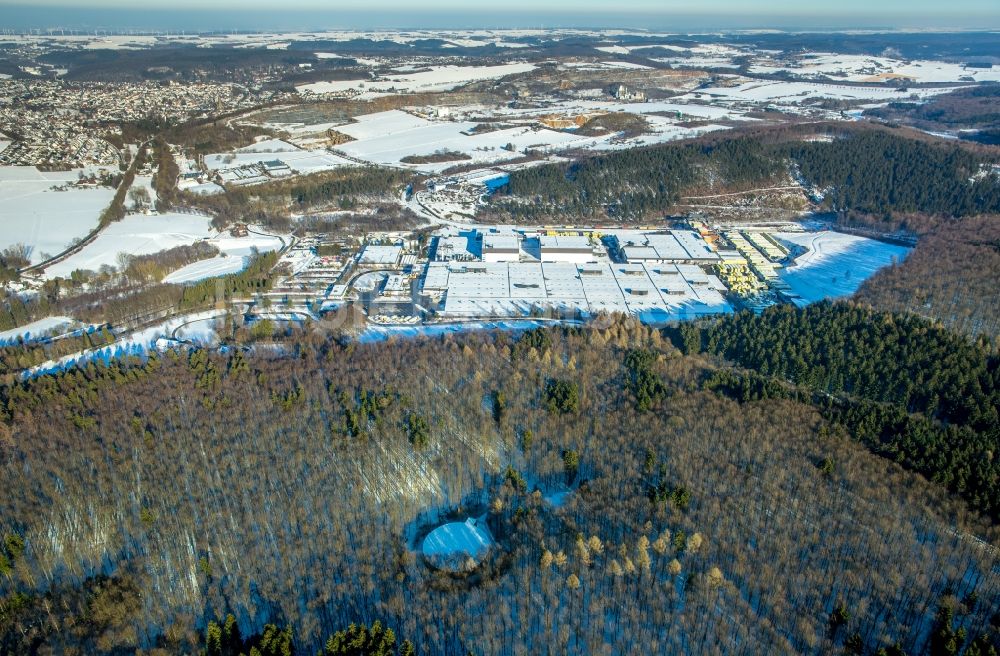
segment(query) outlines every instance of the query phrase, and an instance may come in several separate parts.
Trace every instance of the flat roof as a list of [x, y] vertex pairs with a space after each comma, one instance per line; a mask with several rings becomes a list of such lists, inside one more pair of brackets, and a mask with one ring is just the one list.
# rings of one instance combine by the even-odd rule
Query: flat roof
[[667, 234], [651, 234], [647, 235], [647, 245], [655, 249], [659, 255], [661, 260], [685, 260], [690, 259], [688, 252], [678, 241], [672, 232]]
[[570, 252], [581, 251], [591, 252], [593, 249], [589, 238], [584, 236], [540, 235], [539, 240], [540, 246], [543, 251], [559, 251]]
[[483, 252], [519, 252], [520, 246], [520, 240], [518, 236], [514, 235], [505, 235], [490, 233], [483, 234]]
[[395, 265], [398, 261], [402, 253], [402, 246], [398, 245], [375, 245], [369, 244], [364, 247], [360, 257], [359, 262], [363, 264]]
[[[444, 314], [454, 316], [526, 316], [536, 309], [575, 310], [593, 314], [604, 311], [650, 316], [656, 319], [680, 318], [732, 311], [721, 292], [724, 288], [715, 276], [706, 275], [697, 265], [592, 263], [586, 264], [525, 262], [521, 263], [494, 262], [465, 264], [454, 263], [432, 263], [428, 268], [424, 286], [428, 289], [432, 279], [438, 285], [447, 274]], [[697, 281], [693, 285], [687, 278]]]
[[644, 246], [625, 246], [622, 250], [625, 257], [628, 261], [639, 260], [655, 260], [662, 259], [655, 248]]
[[688, 254], [690, 259], [697, 260], [718, 260], [719, 257], [698, 234], [692, 231], [675, 231], [671, 233], [677, 240]]

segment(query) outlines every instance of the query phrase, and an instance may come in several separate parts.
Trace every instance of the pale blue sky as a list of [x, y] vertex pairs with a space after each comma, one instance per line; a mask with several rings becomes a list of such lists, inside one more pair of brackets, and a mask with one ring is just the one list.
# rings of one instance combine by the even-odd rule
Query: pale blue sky
[[723, 30], [753, 28], [804, 29], [881, 28], [1000, 29], [1000, 0], [774, 0], [754, 3], [744, 0], [491, 0], [235, 0], [0, 0], [0, 27], [14, 30], [60, 27], [75, 29], [236, 30], [309, 30], [351, 28], [407, 28], [614, 27], [659, 30]]
[[[618, 12], [704, 14], [714, 13], [765, 14], [820, 14], [829, 15], [859, 13], [890, 14], [894, 11], [942, 15], [955, 12], [965, 13], [1000, 14], [1000, 3], [995, 0], [951, 0], [947, 2], [924, 0], [827, 0], [822, 2], [803, 0], [771, 0], [767, 2], [750, 2], [743, 0], [620, 0], [613, 2], [606, 0], [507, 0], [500, 4], [507, 11], [534, 11], [551, 12], [560, 10], [611, 13]], [[84, 0], [76, 2], [69, 0], [0, 0], [0, 6], [22, 5], [85, 8], [119, 8], [133, 10], [149, 8], [196, 9], [324, 10], [375, 11], [388, 9], [475, 12], [485, 4], [466, 0], [425, 0], [406, 2], [395, 0], [240, 0]]]

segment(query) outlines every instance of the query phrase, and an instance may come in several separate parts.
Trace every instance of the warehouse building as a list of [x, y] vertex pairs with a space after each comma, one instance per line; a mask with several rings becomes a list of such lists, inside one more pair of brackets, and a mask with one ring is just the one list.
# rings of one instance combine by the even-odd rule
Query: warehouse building
[[665, 320], [732, 311], [723, 294], [725, 288], [716, 276], [708, 275], [697, 266], [668, 264], [652, 265], [597, 262], [579, 264], [563, 262], [488, 262], [458, 263], [430, 262], [425, 273], [422, 286], [423, 292], [440, 302], [442, 315], [449, 317], [515, 317], [543, 313], [592, 315], [603, 312], [614, 312]]
[[540, 258], [541, 262], [557, 262], [584, 263], [596, 261], [597, 257], [589, 238], [585, 236], [542, 235], [538, 237]]
[[398, 265], [403, 250], [401, 245], [380, 245], [368, 244], [364, 248], [359, 257], [359, 264], [367, 266], [375, 266], [394, 267]]
[[511, 234], [505, 235], [493, 233], [487, 233], [482, 236], [482, 249], [481, 247], [482, 259], [485, 262], [518, 262], [520, 259], [520, 239], [518, 235]]

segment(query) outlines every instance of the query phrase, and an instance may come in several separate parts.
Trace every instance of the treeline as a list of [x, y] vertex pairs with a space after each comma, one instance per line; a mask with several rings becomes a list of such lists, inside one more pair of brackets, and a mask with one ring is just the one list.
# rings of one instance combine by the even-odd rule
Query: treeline
[[256, 137], [270, 135], [269, 131], [259, 126], [243, 124], [235, 124], [230, 121], [217, 121], [209, 123], [192, 122], [169, 128], [164, 134], [166, 141], [192, 151], [194, 155], [201, 155], [213, 153], [228, 152], [253, 144]]
[[0, 330], [5, 331], [24, 325], [51, 313], [51, 308], [48, 298], [42, 294], [33, 297], [25, 298], [4, 288], [0, 302]]
[[396, 200], [403, 186], [412, 179], [412, 173], [391, 169], [368, 166], [364, 167], [351, 167], [250, 186], [229, 186], [223, 194], [208, 196], [185, 193], [180, 194], [186, 204], [201, 208], [213, 215], [215, 226], [221, 227], [235, 221], [264, 225], [278, 229], [287, 229], [290, 225], [290, 212], [300, 213], [310, 210], [354, 210], [379, 201]]
[[1000, 123], [1000, 84], [994, 83], [963, 88], [946, 94], [935, 95], [923, 102], [893, 102], [885, 106], [866, 110], [864, 114], [888, 121], [905, 123], [929, 130], [954, 129], [995, 129]]
[[788, 181], [793, 170], [799, 173], [807, 185], [823, 191], [822, 207], [835, 211], [883, 215], [914, 213], [954, 216], [1000, 211], [1000, 177], [988, 173], [990, 159], [952, 144], [929, 143], [876, 128], [827, 128], [831, 141], [804, 141], [803, 130], [701, 140], [693, 143], [673, 144], [586, 157], [573, 163], [547, 165], [512, 171], [509, 183], [496, 194], [491, 204], [493, 216], [517, 219], [572, 216], [607, 217], [620, 220], [641, 218], [670, 212], [684, 189], [705, 187], [742, 190]]
[[8, 346], [0, 346], [0, 376], [10, 374], [39, 365], [47, 361], [88, 349], [104, 346], [114, 342], [116, 338], [106, 325], [91, 331], [86, 331], [79, 335], [67, 337], [35, 344], [16, 344]]
[[[768, 382], [739, 402], [704, 386], [726, 368], [681, 353], [657, 330], [619, 318], [593, 328], [552, 328], [523, 334], [480, 333], [372, 344], [338, 342], [317, 324], [301, 328], [274, 348], [219, 352], [184, 350], [101, 364], [0, 386], [0, 481], [0, 534], [16, 534], [23, 542], [7, 576], [0, 576], [0, 606], [30, 609], [0, 618], [0, 638], [18, 646], [38, 636], [39, 651], [101, 653], [192, 653], [238, 636], [266, 635], [299, 653], [316, 653], [349, 624], [340, 647], [373, 630], [376, 619], [406, 637], [420, 654], [602, 653], [867, 654], [924, 654], [953, 643], [957, 652], [995, 647], [1000, 636], [1000, 533], [937, 486], [870, 452], [817, 410], [810, 389], [749, 371]], [[475, 571], [458, 577], [426, 566], [414, 537], [446, 520], [482, 515], [498, 542]], [[132, 590], [94, 617], [114, 618], [106, 632], [55, 630], [70, 625], [57, 591], [84, 589], [106, 569], [127, 573]]]
[[[1000, 519], [1000, 463], [993, 456], [1000, 446], [1000, 358], [987, 342], [971, 343], [968, 339], [914, 316], [879, 313], [842, 303], [817, 303], [801, 310], [779, 305], [758, 315], [746, 311], [699, 327], [690, 323], [679, 326], [678, 339], [687, 353], [706, 352], [735, 362], [762, 377], [818, 392], [812, 400], [828, 418], [847, 428], [850, 434], [877, 453], [890, 458], [966, 497], [973, 507]], [[742, 401], [773, 397], [790, 398], [786, 386], [763, 383], [752, 379], [715, 381], [710, 386], [728, 386], [730, 395]]]
[[[71, 316], [84, 322], [133, 327], [173, 312], [203, 309], [217, 303], [240, 297], [251, 297], [258, 293], [269, 290], [272, 280], [270, 273], [280, 256], [275, 252], [254, 255], [244, 270], [238, 273], [207, 279], [187, 285], [155, 283], [166, 271], [213, 254], [214, 248], [209, 245], [197, 245], [180, 247], [149, 256], [139, 256], [129, 261], [124, 278], [120, 283], [86, 292], [80, 291], [77, 280], [49, 279], [35, 298], [26, 299], [7, 291], [0, 302], [0, 330], [12, 329], [38, 319], [59, 314]], [[26, 355], [13, 353], [4, 362], [36, 361], [41, 354]]]
[[124, 271], [120, 272], [128, 281], [136, 283], [159, 282], [170, 273], [189, 264], [219, 255], [219, 249], [206, 241], [202, 241], [191, 244], [178, 246], [151, 254], [132, 256], [128, 258]]
[[125, 203], [127, 195], [134, 182], [136, 172], [143, 163], [146, 156], [145, 147], [141, 147], [126, 171], [122, 176], [117, 188], [115, 195], [108, 207], [103, 210], [99, 218], [99, 229], [106, 228], [110, 223], [121, 220], [126, 214]]
[[251, 297], [259, 293], [269, 290], [273, 280], [271, 273], [280, 256], [277, 251], [254, 255], [244, 270], [238, 273], [204, 280], [184, 287], [178, 309], [183, 311], [203, 307], [211, 303], [227, 301], [241, 297]]
[[172, 208], [177, 199], [177, 182], [179, 174], [179, 168], [173, 154], [170, 146], [163, 138], [158, 136], [153, 143], [153, 153], [156, 169], [152, 182], [152, 186], [156, 192], [157, 197], [156, 204], [157, 211], [164, 212]]

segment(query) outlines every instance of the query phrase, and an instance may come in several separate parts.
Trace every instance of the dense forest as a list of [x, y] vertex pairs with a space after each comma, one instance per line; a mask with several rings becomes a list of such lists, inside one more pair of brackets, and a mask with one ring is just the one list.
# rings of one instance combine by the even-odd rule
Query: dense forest
[[994, 158], [951, 144], [932, 143], [879, 128], [828, 127], [819, 129], [822, 140], [805, 140], [813, 135], [798, 130], [722, 138], [715, 137], [684, 144], [673, 144], [599, 155], [563, 164], [552, 164], [515, 171], [491, 203], [491, 214], [497, 218], [521, 219], [576, 216], [630, 220], [669, 213], [684, 191], [692, 188], [737, 191], [790, 182], [790, 175], [798, 175], [803, 183], [823, 196], [819, 208], [845, 213], [887, 216], [915, 213], [952, 216], [1000, 212], [1000, 179], [989, 170]]
[[[867, 403], [982, 434], [995, 419], [996, 361], [923, 321], [871, 316], [872, 336], [851, 332], [860, 309], [818, 305], [812, 312], [784, 310], [758, 318], [740, 315], [681, 337], [617, 318], [600, 327], [539, 329], [518, 335], [486, 333], [374, 344], [340, 343], [314, 325], [275, 345], [224, 353], [185, 349], [0, 386], [0, 477], [9, 493], [0, 496], [0, 644], [7, 654], [78, 649], [86, 653], [234, 653], [255, 640], [303, 655], [337, 649], [388, 626], [419, 654], [611, 653], [725, 653], [988, 654], [1000, 641], [1000, 533], [956, 496], [859, 441], [849, 404], [838, 415], [810, 390]], [[457, 576], [428, 567], [417, 551], [417, 535], [442, 520], [484, 514], [498, 544], [474, 572]], [[749, 323], [764, 336], [749, 369], [735, 368], [700, 347], [724, 353]], [[885, 366], [895, 384], [886, 390], [865, 388], [872, 366]], [[918, 334], [941, 357], [922, 359], [911, 348]], [[840, 347], [849, 362], [837, 370], [822, 351]], [[785, 349], [786, 366], [765, 353], [770, 347]]]
[[1000, 84], [988, 84], [964, 88], [934, 97], [925, 102], [894, 102], [885, 106], [866, 110], [864, 114], [885, 120], [913, 125], [922, 129], [933, 130], [977, 129], [994, 130], [1000, 128]]
[[996, 339], [1000, 336], [1000, 284], [1000, 221], [991, 216], [965, 218], [959, 227], [946, 221], [936, 223], [927, 233], [922, 235], [915, 249], [900, 263], [882, 269], [864, 283], [853, 298], [877, 309], [898, 312], [908, 312], [938, 320], [952, 329], [975, 336], [983, 335]]
[[[778, 305], [757, 316], [749, 311], [718, 319], [703, 327], [685, 323], [678, 328], [679, 341], [686, 352], [707, 352], [737, 363], [762, 376], [820, 393], [818, 404], [828, 418], [848, 428], [851, 434], [875, 451], [960, 493], [975, 507], [1000, 519], [1000, 463], [994, 455], [1000, 451], [1000, 359], [986, 340], [973, 344], [962, 337], [914, 316], [879, 314], [845, 304], [822, 303], [799, 309]], [[789, 392], [778, 384], [750, 391], [754, 397], [789, 396]], [[743, 394], [746, 383], [727, 379], [717, 382]]]

